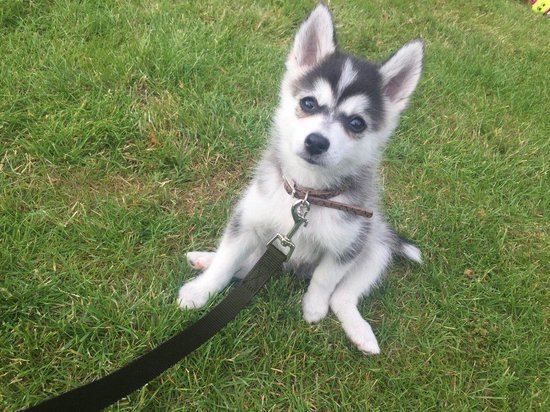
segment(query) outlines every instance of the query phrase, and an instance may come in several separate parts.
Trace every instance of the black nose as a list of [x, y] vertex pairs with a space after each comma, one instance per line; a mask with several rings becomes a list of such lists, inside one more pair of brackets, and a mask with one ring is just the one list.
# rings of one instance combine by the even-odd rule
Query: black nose
[[309, 154], [314, 155], [318, 155], [327, 151], [330, 145], [329, 140], [322, 135], [317, 133], [312, 133], [307, 136], [304, 143], [306, 149]]

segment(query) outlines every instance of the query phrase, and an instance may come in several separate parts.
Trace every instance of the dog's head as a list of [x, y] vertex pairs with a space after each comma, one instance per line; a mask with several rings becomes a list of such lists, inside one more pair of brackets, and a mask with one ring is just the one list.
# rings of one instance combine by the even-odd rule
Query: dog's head
[[377, 162], [382, 148], [396, 126], [399, 118], [418, 82], [422, 71], [423, 43], [418, 40], [406, 44], [384, 63], [379, 65], [344, 54], [337, 47], [331, 13], [325, 5], [319, 4], [303, 23], [296, 34], [293, 47], [286, 62], [286, 71], [282, 85], [280, 102], [275, 119], [275, 128], [281, 161], [286, 165], [286, 172], [296, 177], [306, 175], [322, 175], [324, 182], [355, 173], [363, 166]]

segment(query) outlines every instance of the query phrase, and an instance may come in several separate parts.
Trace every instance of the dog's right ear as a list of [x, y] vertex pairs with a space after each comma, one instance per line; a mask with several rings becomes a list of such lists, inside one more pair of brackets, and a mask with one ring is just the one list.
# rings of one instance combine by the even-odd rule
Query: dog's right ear
[[287, 68], [302, 71], [306, 70], [315, 65], [328, 55], [332, 53], [336, 50], [335, 30], [331, 14], [327, 6], [321, 3], [314, 9], [306, 20], [301, 25], [295, 38], [293, 47], [287, 61]]

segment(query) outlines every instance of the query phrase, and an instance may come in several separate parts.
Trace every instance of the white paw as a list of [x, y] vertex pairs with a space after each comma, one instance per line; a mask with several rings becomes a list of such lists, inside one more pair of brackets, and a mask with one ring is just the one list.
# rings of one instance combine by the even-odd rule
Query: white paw
[[316, 323], [323, 319], [327, 315], [329, 307], [329, 297], [324, 298], [320, 294], [312, 293], [308, 291], [304, 296], [302, 302], [303, 316], [306, 321], [311, 324]]
[[215, 252], [199, 252], [195, 251], [193, 252], [188, 252], [186, 255], [189, 266], [194, 269], [199, 270], [206, 270], [210, 265], [215, 255]]
[[207, 303], [210, 294], [204, 287], [200, 287], [196, 282], [192, 281], [185, 284], [180, 288], [178, 296], [178, 307], [185, 309], [197, 309], [203, 306]]
[[377, 340], [368, 322], [364, 321], [362, 323], [358, 323], [354, 325], [345, 327], [346, 333], [350, 339], [356, 346], [361, 351], [368, 355], [375, 355], [380, 353], [380, 348], [378, 344]]
[[363, 341], [356, 343], [357, 348], [363, 352], [367, 355], [375, 355], [380, 354], [381, 350], [375, 338], [374, 340], [369, 340]]

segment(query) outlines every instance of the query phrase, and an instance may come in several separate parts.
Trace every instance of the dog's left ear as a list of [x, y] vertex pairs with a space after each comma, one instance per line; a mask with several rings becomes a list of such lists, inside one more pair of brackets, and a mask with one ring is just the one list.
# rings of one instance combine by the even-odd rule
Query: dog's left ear
[[381, 66], [380, 71], [382, 76], [383, 88], [383, 92], [391, 103], [395, 105], [399, 112], [405, 109], [408, 103], [410, 97], [417, 85], [421, 76], [423, 66], [424, 44], [422, 40], [415, 40], [406, 44], [400, 49]]
[[287, 61], [288, 69], [306, 70], [315, 65], [328, 55], [332, 53], [336, 50], [336, 43], [332, 16], [327, 6], [323, 4], [319, 4], [311, 13], [307, 19], [301, 25], [295, 38], [293, 47]]

